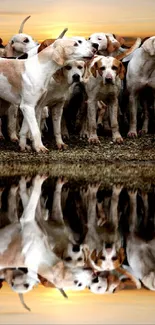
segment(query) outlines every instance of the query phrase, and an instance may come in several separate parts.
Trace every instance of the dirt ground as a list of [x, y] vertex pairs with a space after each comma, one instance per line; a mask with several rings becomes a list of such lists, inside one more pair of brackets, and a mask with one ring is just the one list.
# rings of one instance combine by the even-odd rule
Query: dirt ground
[[100, 136], [101, 144], [99, 145], [89, 145], [86, 140], [80, 140], [75, 137], [71, 137], [68, 141], [68, 148], [64, 151], [58, 151], [53, 140], [53, 142], [43, 142], [48, 147], [49, 152], [45, 154], [38, 154], [33, 151], [23, 153], [19, 151], [18, 145], [5, 140], [0, 142], [0, 176], [11, 176], [25, 174], [46, 173], [52, 176], [64, 175], [69, 178], [86, 180], [101, 181], [105, 184], [103, 185], [114, 183], [122, 183], [129, 186], [131, 185], [135, 187], [141, 185], [149, 187], [150, 184], [155, 185], [155, 140], [154, 135], [146, 135], [136, 139], [131, 139], [125, 138], [123, 145], [117, 145], [112, 142], [110, 137], [104, 138]]

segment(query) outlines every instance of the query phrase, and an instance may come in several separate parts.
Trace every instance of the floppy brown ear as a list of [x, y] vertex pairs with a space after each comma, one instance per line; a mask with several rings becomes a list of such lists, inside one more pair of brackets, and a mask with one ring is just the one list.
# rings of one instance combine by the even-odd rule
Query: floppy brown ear
[[124, 248], [122, 246], [119, 251], [119, 258], [120, 264], [122, 264], [125, 258]]
[[116, 50], [116, 46], [114, 46], [114, 45], [110, 40], [110, 39], [106, 34], [107, 42], [107, 52], [110, 53], [114, 52]]
[[58, 257], [62, 259], [63, 257], [63, 252], [61, 247], [57, 246], [53, 249], [53, 251], [56, 255]]
[[88, 258], [90, 251], [89, 253], [89, 248], [85, 243], [83, 246], [84, 260], [85, 264], [87, 262]]
[[98, 250], [94, 249], [90, 256], [90, 257], [92, 261], [96, 262], [97, 256], [97, 251]]
[[144, 50], [145, 51], [151, 56], [155, 55], [155, 36], [154, 38], [150, 38], [145, 41], [142, 45], [142, 47]]
[[47, 47], [51, 45], [54, 41], [50, 39], [47, 39], [43, 41], [40, 45], [38, 49], [38, 53], [45, 49]]
[[125, 68], [122, 62], [120, 62], [119, 68], [119, 72], [118, 73], [121, 80], [123, 80], [125, 76], [125, 72], [126, 72]]
[[88, 66], [86, 62], [84, 62], [84, 73], [82, 77], [83, 78], [83, 82], [87, 82], [90, 76], [90, 74]]
[[7, 57], [13, 57], [14, 55], [13, 48], [11, 44], [12, 43], [8, 43], [4, 50], [4, 56]]
[[52, 75], [54, 76], [52, 76], [57, 83], [61, 83], [62, 82], [64, 77], [63, 70], [62, 68], [58, 70]]
[[62, 47], [59, 45], [53, 49], [52, 56], [52, 60], [56, 62], [58, 65], [63, 66], [65, 62], [65, 58], [64, 51], [63, 47]]
[[94, 77], [96, 78], [97, 74], [96, 72], [97, 70], [97, 62], [94, 63], [94, 64], [90, 69], [91, 72]]
[[11, 285], [13, 274], [13, 270], [9, 269], [6, 269], [4, 272], [5, 279], [7, 283]]

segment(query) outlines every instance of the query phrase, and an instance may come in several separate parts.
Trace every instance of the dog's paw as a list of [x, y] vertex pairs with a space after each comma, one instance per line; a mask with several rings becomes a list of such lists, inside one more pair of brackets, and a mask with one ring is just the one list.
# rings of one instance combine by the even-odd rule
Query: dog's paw
[[61, 143], [57, 143], [57, 148], [60, 150], [66, 150], [68, 147], [68, 145], [62, 142]]
[[124, 142], [122, 137], [120, 136], [122, 135], [115, 135], [117, 136], [113, 136], [113, 142], [117, 144], [122, 144]]
[[97, 135], [93, 135], [91, 136], [90, 136], [88, 140], [89, 144], [94, 144], [99, 145], [100, 143], [100, 141]]
[[127, 136], [130, 138], [136, 138], [137, 136], [137, 132], [135, 131], [131, 131], [133, 130], [129, 131]]

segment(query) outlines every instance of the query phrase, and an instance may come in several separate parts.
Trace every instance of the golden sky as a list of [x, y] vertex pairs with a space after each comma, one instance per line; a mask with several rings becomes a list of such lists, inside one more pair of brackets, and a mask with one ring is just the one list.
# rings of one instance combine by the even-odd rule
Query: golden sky
[[155, 34], [155, 0], [132, 0], [128, 1], [122, 0], [43, 0], [0, 0], [1, 15], [0, 20], [0, 36], [6, 42], [13, 34], [17, 33], [21, 22], [27, 15], [31, 15], [30, 20], [26, 23], [24, 31], [29, 34], [39, 41], [49, 38], [56, 38], [65, 26], [69, 29], [67, 36], [78, 35], [87, 37], [94, 32], [110, 32], [124, 36], [149, 36]]

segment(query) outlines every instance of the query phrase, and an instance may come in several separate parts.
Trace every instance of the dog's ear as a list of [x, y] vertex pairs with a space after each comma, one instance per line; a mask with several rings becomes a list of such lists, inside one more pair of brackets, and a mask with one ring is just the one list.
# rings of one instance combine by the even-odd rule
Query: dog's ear
[[98, 250], [94, 249], [90, 256], [91, 259], [95, 264], [97, 260], [97, 251]]
[[52, 60], [56, 62], [58, 65], [63, 66], [65, 62], [65, 53], [64, 48], [60, 45], [56, 45], [58, 46], [53, 47], [53, 51], [51, 56]]
[[110, 39], [109, 36], [106, 35], [107, 41], [107, 50], [108, 54], [109, 54], [115, 51], [116, 49], [116, 48]]
[[145, 41], [142, 45], [142, 47], [144, 50], [145, 51], [151, 56], [155, 55], [155, 37], [151, 37]]
[[4, 272], [5, 279], [7, 283], [11, 285], [13, 274], [13, 270], [11, 269], [6, 269]]
[[98, 68], [97, 63], [96, 61], [94, 64], [90, 69], [90, 70], [92, 74], [96, 79], [97, 76], [97, 72]]
[[90, 74], [89, 68], [87, 63], [85, 61], [84, 63], [84, 73], [82, 77], [83, 78], [83, 82], [85, 82], [85, 83], [89, 80]]
[[14, 55], [14, 53], [13, 48], [11, 43], [9, 42], [6, 46], [4, 50], [4, 57], [7, 57], [5, 58], [9, 57], [13, 57]]
[[58, 244], [56, 247], [54, 247], [53, 251], [54, 253], [57, 257], [62, 259], [63, 257], [63, 253], [62, 246], [61, 248]]
[[90, 251], [89, 252], [89, 248], [88, 245], [84, 244], [82, 249], [84, 254], [84, 262], [87, 263]]
[[118, 73], [121, 80], [123, 80], [125, 76], [125, 72], [126, 72], [125, 68], [122, 62], [121, 61], [119, 65], [119, 69]]
[[40, 52], [53, 43], [55, 41], [48, 39], [47, 39], [43, 41], [40, 45], [38, 49], [38, 54]]
[[115, 35], [116, 40], [120, 43], [120, 46], [125, 44], [125, 39], [122, 37], [118, 35]]
[[58, 70], [52, 75], [54, 76], [52, 76], [57, 83], [62, 83], [63, 81], [64, 76], [63, 72], [63, 68], [62, 68]]
[[125, 258], [124, 248], [122, 247], [121, 247], [118, 254], [119, 259], [120, 263], [120, 266], [122, 264]]

